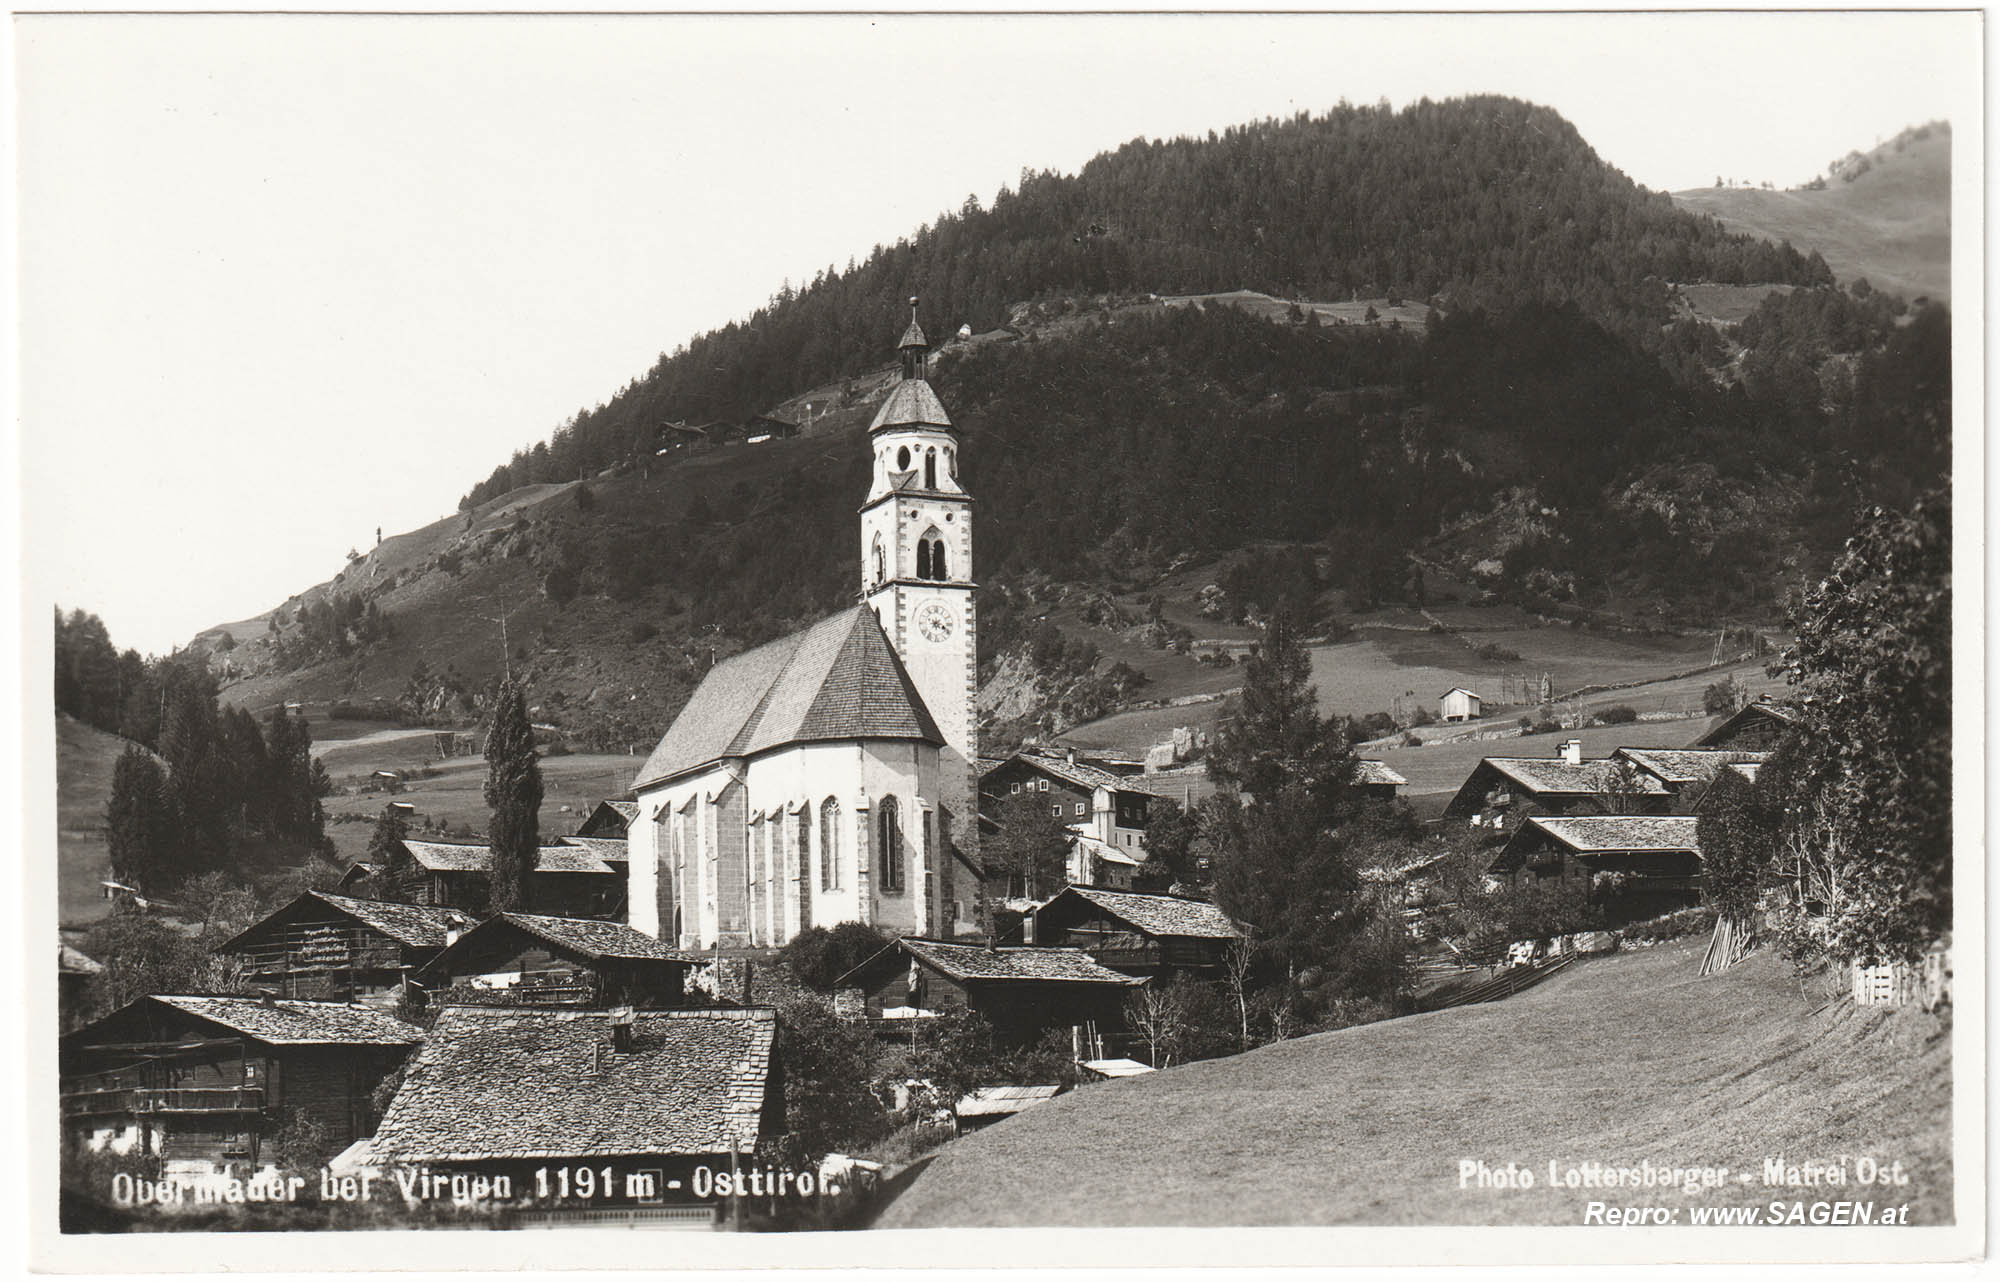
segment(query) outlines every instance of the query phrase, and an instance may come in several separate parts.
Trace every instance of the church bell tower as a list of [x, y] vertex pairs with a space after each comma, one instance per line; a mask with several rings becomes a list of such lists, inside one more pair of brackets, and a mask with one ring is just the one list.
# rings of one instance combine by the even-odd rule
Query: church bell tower
[[[976, 775], [976, 616], [972, 561], [972, 500], [959, 485], [960, 438], [927, 379], [927, 343], [917, 319], [917, 299], [911, 298], [911, 320], [899, 343], [901, 376], [870, 425], [871, 485], [861, 511], [862, 598], [876, 613], [946, 741], [940, 762], [939, 830], [977, 867]], [[964, 883], [965, 869], [953, 867], [950, 852], [941, 843], [932, 860], [943, 884]]]

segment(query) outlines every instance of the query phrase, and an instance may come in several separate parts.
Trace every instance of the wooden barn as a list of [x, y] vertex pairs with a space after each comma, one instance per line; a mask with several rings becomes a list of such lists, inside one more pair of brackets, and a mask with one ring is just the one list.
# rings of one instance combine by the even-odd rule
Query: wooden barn
[[505, 913], [481, 922], [443, 950], [415, 977], [434, 1005], [473, 1002], [602, 1007], [628, 1005], [643, 1009], [663, 1009], [686, 1005], [686, 976], [702, 959], [664, 947], [661, 942], [620, 923]]
[[459, 932], [471, 927], [476, 919], [459, 909], [374, 901], [309, 890], [213, 950], [240, 959], [246, 983], [286, 998], [392, 1005], [405, 978], [437, 956]]
[[[404, 840], [391, 866], [368, 878], [372, 894], [379, 899], [461, 909], [483, 914], [489, 906], [492, 852], [488, 845]], [[541, 847], [524, 891], [525, 907], [555, 915], [622, 921], [625, 909], [624, 877], [608, 863], [580, 845], [561, 844]]]
[[1692, 744], [1692, 748], [1733, 749], [1755, 751], [1772, 751], [1797, 722], [1797, 711], [1789, 705], [1772, 701], [1767, 698], [1749, 704], [1722, 720]]
[[1700, 852], [1694, 816], [1613, 815], [1530, 818], [1511, 836], [1487, 871], [1506, 880], [1568, 878], [1592, 880], [1604, 874], [1618, 874], [1616, 888], [1600, 889], [1600, 901], [1613, 925], [1648, 918], [1700, 903]]
[[359, 1004], [202, 995], [145, 996], [64, 1036], [60, 1041], [61, 1113], [66, 1141], [94, 1150], [159, 1154], [169, 1172], [199, 1174], [252, 1170], [270, 1164], [267, 1137], [289, 1117], [302, 1116], [321, 1126], [334, 1152], [369, 1134], [374, 1122], [370, 1094], [424, 1036], [421, 1029]]
[[630, 825], [637, 818], [639, 807], [636, 801], [612, 799], [600, 801], [579, 826], [574, 835], [578, 837], [605, 838], [623, 840], [627, 838]]
[[1483, 714], [1484, 697], [1463, 687], [1454, 687], [1439, 697], [1439, 721], [1447, 723], [1453, 723], [1479, 719]]
[[1488, 827], [1513, 829], [1528, 815], [1602, 814], [1621, 809], [1643, 813], [1666, 813], [1671, 797], [1659, 780], [1620, 761], [1582, 759], [1578, 740], [1569, 740], [1555, 758], [1483, 758], [1443, 811], [1446, 818], [1471, 820]]
[[[783, 1087], [774, 1056], [775, 1014], [767, 1009], [714, 1009], [655, 1012], [584, 1012], [497, 1006], [452, 1006], [442, 1009], [389, 1106], [370, 1148], [371, 1162], [507, 1177], [516, 1199], [545, 1215], [586, 1219], [592, 1211], [651, 1209], [650, 1218], [698, 1225], [713, 1222], [720, 1199], [712, 1189], [712, 1176], [750, 1165], [758, 1143], [783, 1131]], [[537, 1186], [537, 1171], [571, 1173], [566, 1188], [550, 1173]], [[597, 1183], [609, 1168], [609, 1191]]]
[[985, 1018], [1002, 1046], [1031, 1045], [1049, 1031], [1088, 1027], [1101, 1036], [1116, 1036], [1124, 1027], [1123, 1002], [1132, 989], [1145, 981], [1108, 969], [1078, 948], [992, 947], [908, 938], [895, 941], [835, 981], [836, 990], [859, 990], [861, 1008], [870, 1020], [893, 1028], [898, 1022], [966, 1008]]
[[1034, 939], [1038, 945], [1081, 949], [1104, 967], [1133, 977], [1183, 971], [1208, 979], [1222, 976], [1231, 950], [1246, 940], [1246, 932], [1211, 902], [1169, 895], [1136, 893], [1091, 886], [1070, 886], [1033, 913]]

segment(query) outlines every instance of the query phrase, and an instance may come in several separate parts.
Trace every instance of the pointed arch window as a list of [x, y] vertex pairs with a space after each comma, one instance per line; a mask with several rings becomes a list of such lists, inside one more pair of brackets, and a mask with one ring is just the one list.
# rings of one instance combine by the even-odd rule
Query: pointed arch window
[[811, 836], [813, 820], [810, 802], [799, 806], [796, 816], [795, 857], [794, 872], [797, 878], [801, 930], [811, 927], [811, 901], [812, 879]]
[[839, 844], [840, 806], [835, 798], [829, 796], [821, 803], [819, 845], [821, 862], [820, 871], [822, 890], [840, 890]]
[[872, 554], [873, 584], [880, 585], [886, 577], [886, 559], [880, 535], [878, 533], [873, 540]]
[[926, 450], [925, 459], [925, 489], [937, 490], [937, 452], [934, 447]]
[[881, 890], [885, 893], [901, 893], [904, 888], [904, 871], [903, 846], [899, 803], [894, 795], [882, 797], [878, 807], [878, 864]]

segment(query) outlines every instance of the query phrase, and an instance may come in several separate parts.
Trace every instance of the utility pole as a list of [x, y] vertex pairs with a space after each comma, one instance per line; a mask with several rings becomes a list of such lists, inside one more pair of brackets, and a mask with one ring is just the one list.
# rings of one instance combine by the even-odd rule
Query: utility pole
[[517, 606], [498, 616], [478, 616], [498, 624], [501, 632], [503, 653], [503, 672], [507, 681], [511, 684], [511, 650], [508, 639], [507, 619], [521, 607]]

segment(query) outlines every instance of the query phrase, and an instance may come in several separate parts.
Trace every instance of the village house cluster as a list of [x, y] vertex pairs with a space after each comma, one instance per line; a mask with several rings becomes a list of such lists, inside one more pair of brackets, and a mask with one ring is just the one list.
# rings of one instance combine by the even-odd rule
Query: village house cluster
[[[250, 993], [147, 995], [62, 1037], [62, 1112], [67, 1141], [86, 1151], [157, 1154], [169, 1175], [252, 1174], [280, 1163], [285, 1129], [308, 1125], [337, 1155], [330, 1170], [346, 1177], [401, 1167], [481, 1177], [563, 1205], [703, 1220], [724, 1200], [713, 1172], [738, 1170], [785, 1127], [777, 1019], [757, 968], [807, 928], [859, 921], [894, 940], [835, 981], [835, 1011], [890, 1039], [949, 1010], [977, 1011], [1004, 1045], [1023, 1047], [1065, 1031], [1085, 1072], [1100, 1079], [1147, 1072], [1125, 1014], [1134, 991], [1178, 974], [1219, 981], [1252, 929], [1201, 898], [1133, 889], [1148, 857], [1143, 834], [1164, 807], [1193, 805], [1214, 788], [1199, 765], [1036, 748], [982, 760], [976, 745], [973, 499], [960, 485], [960, 437], [926, 378], [926, 343], [914, 312], [899, 347], [903, 370], [870, 427], [871, 477], [860, 518], [858, 605], [714, 666], [634, 777], [631, 798], [603, 801], [572, 834], [545, 842], [523, 892], [528, 911], [486, 913], [493, 854], [485, 845], [404, 839], [389, 865], [353, 864], [337, 891], [305, 893], [221, 945]], [[1628, 749], [1588, 762], [1573, 741], [1555, 758], [1486, 758], [1450, 801], [1445, 818], [1506, 835], [1489, 870], [1498, 879], [1624, 875], [1628, 920], [1697, 900], [1696, 798], [1721, 769], [1753, 775], [1788, 713], [1756, 703], [1686, 750]], [[979, 849], [994, 812], [1027, 797], [1071, 833], [1063, 888], [990, 878]], [[955, 1110], [963, 1124], [980, 1125], [1044, 1101], [1058, 1088], [1029, 1081], [976, 1092]], [[977, 920], [978, 897], [1002, 898], [1019, 913], [1020, 942], [1003, 944]], [[1366, 795], [1391, 800], [1406, 781], [1380, 762], [1361, 761], [1354, 784]], [[549, 1198], [549, 1171], [593, 1171], [591, 1191]], [[65, 950], [65, 985], [82, 981], [92, 963]], [[1447, 715], [1479, 715], [1475, 695]]]

